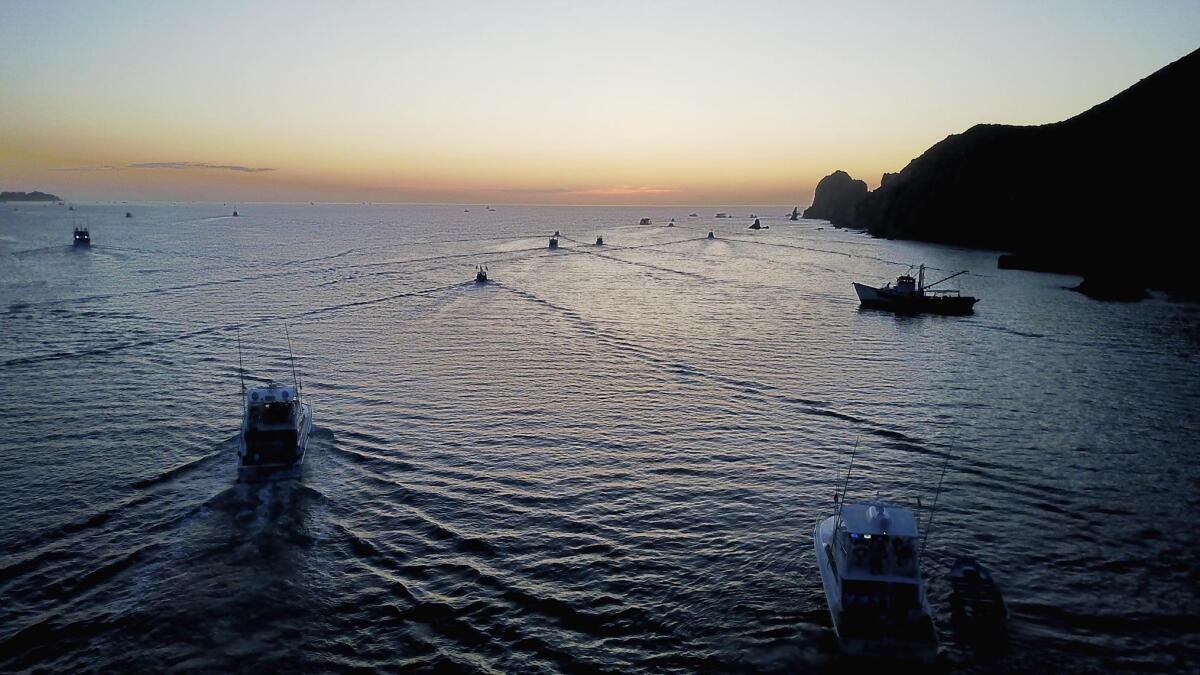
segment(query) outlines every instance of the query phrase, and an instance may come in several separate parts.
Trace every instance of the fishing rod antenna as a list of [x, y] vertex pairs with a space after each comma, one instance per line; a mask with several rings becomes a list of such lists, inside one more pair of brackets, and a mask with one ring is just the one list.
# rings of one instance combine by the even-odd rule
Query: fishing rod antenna
[[294, 385], [296, 386], [297, 398], [300, 398], [301, 388], [301, 384], [296, 366], [290, 338], [290, 330], [287, 322], [285, 320], [285, 335], [287, 339], [289, 351], [289, 357], [293, 374]]
[[947, 453], [938, 481], [934, 499], [927, 522], [925, 533], [922, 539], [920, 557], [924, 557], [926, 546], [932, 526], [933, 521], [937, 508], [941, 490], [948, 466], [950, 455]]

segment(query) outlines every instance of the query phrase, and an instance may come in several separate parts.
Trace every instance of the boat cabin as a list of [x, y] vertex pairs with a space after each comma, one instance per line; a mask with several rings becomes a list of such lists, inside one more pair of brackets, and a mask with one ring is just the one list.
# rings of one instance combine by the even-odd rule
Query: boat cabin
[[247, 392], [244, 431], [244, 440], [249, 459], [255, 463], [284, 463], [292, 461], [297, 448], [303, 412], [294, 387], [272, 384], [266, 387], [253, 388]]
[[846, 504], [842, 506], [840, 522], [834, 535], [835, 547], [834, 555], [840, 575], [846, 581], [857, 579], [868, 580], [885, 576], [888, 580], [911, 580], [914, 584], [918, 578], [918, 555], [919, 547], [917, 522], [911, 512], [903, 508], [890, 508], [882, 503]]
[[915, 278], [910, 275], [905, 274], [897, 278], [895, 286], [888, 285], [889, 289], [899, 293], [914, 294], [918, 292], [917, 282]]

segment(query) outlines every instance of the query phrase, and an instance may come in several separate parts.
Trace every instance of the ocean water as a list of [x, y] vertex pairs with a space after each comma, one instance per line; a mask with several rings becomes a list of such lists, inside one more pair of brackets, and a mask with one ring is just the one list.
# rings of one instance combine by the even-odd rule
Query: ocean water
[[[787, 222], [784, 207], [722, 207], [738, 217], [716, 221], [713, 207], [568, 207], [369, 205], [255, 205], [165, 204], [6, 205], [0, 211], [0, 671], [456, 670], [482, 672], [838, 671], [853, 667], [838, 658], [812, 550], [812, 526], [831, 511], [835, 483], [858, 445], [849, 499], [875, 497], [929, 506], [943, 465], [947, 474], [922, 564], [942, 640], [939, 670], [988, 672], [1196, 671], [1198, 660], [1200, 462], [1200, 307], [1159, 297], [1137, 304], [1100, 304], [1063, 289], [1077, 278], [996, 269], [994, 253], [871, 238], [815, 221]], [[314, 415], [315, 436], [300, 480], [248, 485], [235, 482], [239, 336], [251, 381], [291, 380], [285, 325]], [[999, 656], [981, 656], [956, 641], [949, 622], [947, 569], [963, 554], [982, 558], [999, 580], [1012, 611], [1010, 648]], [[933, 278], [967, 268], [973, 274], [950, 283], [982, 298], [973, 317], [899, 317], [858, 308], [850, 281], [883, 282], [924, 261]], [[91, 224], [92, 250], [67, 245], [74, 220]], [[476, 263], [488, 264], [494, 284], [470, 284]], [[770, 230], [747, 232], [748, 214], [757, 213]], [[560, 251], [546, 249], [552, 231], [564, 234]]]

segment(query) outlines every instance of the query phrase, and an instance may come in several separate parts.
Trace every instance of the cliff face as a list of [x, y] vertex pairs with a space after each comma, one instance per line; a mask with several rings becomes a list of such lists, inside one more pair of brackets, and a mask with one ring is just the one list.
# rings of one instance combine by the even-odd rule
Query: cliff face
[[1200, 146], [1200, 117], [1191, 99], [1200, 88], [1200, 49], [1162, 69], [1109, 100], [1063, 122], [1038, 126], [979, 125], [937, 143], [897, 174], [886, 174], [880, 188], [862, 198], [853, 208], [853, 224], [880, 236], [927, 240], [1012, 251], [1054, 269], [1104, 274], [1110, 269], [1138, 275], [1145, 284], [1189, 293], [1200, 291], [1200, 283], [1183, 272], [1190, 258], [1172, 239], [1191, 236], [1194, 224], [1192, 191], [1200, 174], [1195, 162]]
[[824, 178], [817, 184], [812, 205], [804, 213], [805, 218], [827, 219], [836, 225], [855, 225], [857, 209], [869, 192], [865, 181], [852, 179], [846, 172], [839, 170]]

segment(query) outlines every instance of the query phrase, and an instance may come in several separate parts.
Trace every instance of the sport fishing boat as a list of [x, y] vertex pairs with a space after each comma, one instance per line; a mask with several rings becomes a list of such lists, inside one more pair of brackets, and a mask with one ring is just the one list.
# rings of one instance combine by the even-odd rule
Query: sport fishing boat
[[487, 268], [481, 265], [476, 265], [477, 272], [475, 278], [475, 284], [486, 284], [488, 281], [488, 277]]
[[647, 217], [642, 217], [639, 222], [639, 225], [650, 225], [651, 223], [651, 219]]
[[302, 401], [298, 388], [272, 383], [265, 387], [252, 388], [246, 393], [244, 415], [240, 438], [238, 475], [242, 481], [297, 475], [303, 462], [312, 424], [310, 406]]
[[91, 242], [90, 237], [90, 233], [87, 227], [75, 227], [73, 235], [73, 245], [76, 247], [90, 247]]
[[272, 382], [268, 386], [246, 389], [241, 362], [240, 336], [238, 341], [239, 361], [239, 375], [242, 379], [242, 388], [244, 409], [239, 442], [238, 481], [249, 481], [273, 478], [288, 478], [298, 476], [303, 463], [312, 427], [311, 407], [302, 400], [302, 389], [291, 351], [289, 334], [289, 357], [292, 361], [294, 383], [291, 387]]
[[600, 246], [604, 245], [604, 240], [602, 236], [598, 236], [595, 242], [595, 245]]
[[835, 514], [819, 522], [814, 531], [814, 547], [827, 602], [840, 648], [845, 655], [891, 658], [932, 663], [937, 657], [938, 641], [919, 568], [918, 524], [912, 512], [901, 506], [879, 502], [841, 503]]
[[558, 233], [556, 231], [555, 235], [550, 238], [548, 247], [551, 249], [557, 249], [559, 245]]
[[924, 279], [925, 266], [921, 264], [917, 279], [906, 273], [897, 278], [895, 285], [889, 283], [881, 287], [873, 287], [855, 282], [853, 286], [863, 307], [881, 309], [907, 314], [930, 313], [948, 315], [963, 315], [972, 313], [974, 304], [979, 300], [974, 297], [961, 295], [959, 290], [930, 290], [934, 286], [966, 273], [965, 269], [926, 286]]

